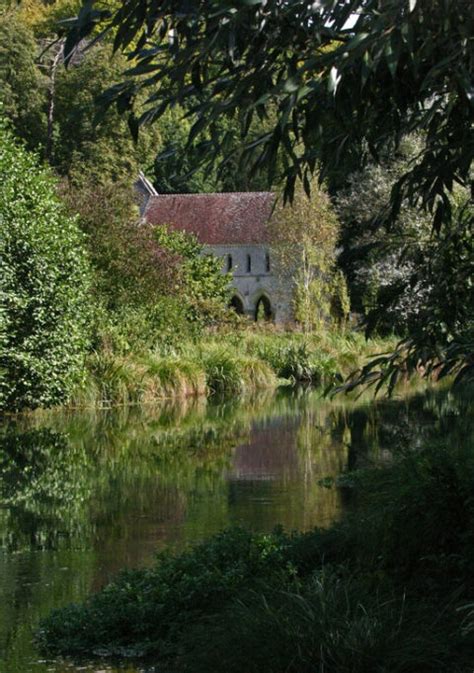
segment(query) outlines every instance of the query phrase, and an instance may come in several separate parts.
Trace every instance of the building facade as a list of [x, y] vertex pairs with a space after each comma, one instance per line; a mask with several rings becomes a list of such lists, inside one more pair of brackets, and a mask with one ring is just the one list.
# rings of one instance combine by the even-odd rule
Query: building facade
[[220, 193], [208, 194], [158, 194], [146, 178], [141, 176], [136, 186], [140, 196], [141, 214], [147, 222], [194, 234], [207, 252], [222, 259], [222, 272], [231, 274], [231, 305], [237, 313], [244, 315], [253, 320], [264, 318], [280, 323], [293, 321], [292, 301], [293, 291], [291, 278], [278, 272], [278, 265], [272, 249], [268, 228], [274, 202], [274, 195], [269, 192]]

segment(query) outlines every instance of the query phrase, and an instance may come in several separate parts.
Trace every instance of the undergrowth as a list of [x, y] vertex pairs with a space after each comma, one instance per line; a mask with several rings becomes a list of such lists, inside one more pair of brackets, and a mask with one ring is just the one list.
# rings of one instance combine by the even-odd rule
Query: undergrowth
[[373, 354], [387, 348], [387, 342], [368, 342], [359, 334], [344, 334], [304, 335], [300, 333], [279, 333], [240, 330], [226, 334], [210, 335], [206, 342], [199, 344], [188, 341], [178, 343], [171, 349], [167, 346], [162, 350], [144, 350], [135, 354], [105, 349], [88, 356], [86, 381], [76, 391], [71, 403], [75, 406], [102, 406], [151, 402], [158, 399], [217, 394], [230, 396], [265, 388], [274, 388], [283, 381], [288, 385], [305, 384], [329, 386], [340, 381]]

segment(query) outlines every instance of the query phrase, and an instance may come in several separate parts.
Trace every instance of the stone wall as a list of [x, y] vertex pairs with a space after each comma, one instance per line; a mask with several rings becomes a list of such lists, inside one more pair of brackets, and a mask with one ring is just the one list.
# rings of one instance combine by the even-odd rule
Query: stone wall
[[232, 272], [232, 285], [237, 303], [241, 302], [243, 313], [251, 319], [255, 319], [258, 302], [262, 299], [270, 304], [273, 320], [277, 323], [291, 322], [293, 318], [292, 303], [293, 290], [291, 278], [284, 278], [277, 270], [270, 246], [262, 244], [235, 244], [231, 245], [205, 245], [205, 252], [209, 252], [222, 259], [222, 273]]

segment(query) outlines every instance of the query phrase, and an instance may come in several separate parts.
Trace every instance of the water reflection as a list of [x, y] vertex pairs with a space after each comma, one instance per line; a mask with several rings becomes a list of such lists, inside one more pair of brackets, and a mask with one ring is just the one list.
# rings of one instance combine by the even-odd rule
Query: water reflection
[[[149, 563], [158, 548], [192, 543], [230, 525], [242, 525], [259, 530], [269, 530], [279, 523], [290, 529], [329, 525], [340, 513], [344, 503], [341, 492], [320, 487], [318, 480], [359, 466], [390, 451], [415, 447], [431, 437], [462, 435], [471, 408], [469, 400], [451, 393], [429, 391], [395, 400], [372, 403], [322, 400], [317, 392], [302, 392], [291, 394], [278, 393], [230, 403], [209, 404], [200, 399], [176, 406], [119, 409], [111, 411], [37, 414], [4, 424], [0, 430], [0, 672], [7, 673], [78, 671], [67, 663], [41, 661], [31, 642], [32, 629], [40, 617], [55, 607], [80, 599], [123, 567]], [[102, 665], [83, 670], [106, 670]]]

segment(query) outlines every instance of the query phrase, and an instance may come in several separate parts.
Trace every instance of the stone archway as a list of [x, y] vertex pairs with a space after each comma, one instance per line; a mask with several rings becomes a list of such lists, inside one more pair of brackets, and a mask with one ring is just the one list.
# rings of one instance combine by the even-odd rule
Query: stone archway
[[258, 299], [255, 306], [255, 316], [254, 314], [255, 321], [265, 320], [267, 321], [272, 320], [274, 316], [270, 300], [267, 295], [263, 294]]
[[238, 315], [243, 315], [244, 313], [244, 305], [242, 299], [237, 295], [233, 295], [229, 303], [229, 308], [233, 309]]

